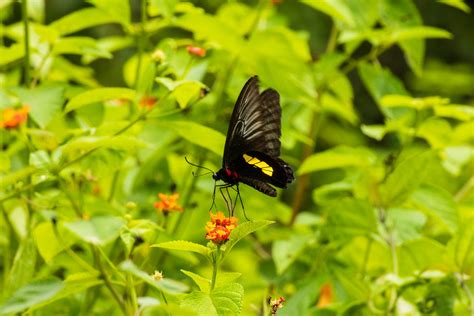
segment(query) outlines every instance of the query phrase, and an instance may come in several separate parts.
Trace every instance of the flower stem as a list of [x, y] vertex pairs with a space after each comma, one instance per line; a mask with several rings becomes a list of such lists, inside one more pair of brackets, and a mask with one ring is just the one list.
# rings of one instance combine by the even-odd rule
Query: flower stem
[[220, 249], [220, 245], [218, 245], [217, 248], [213, 263], [213, 273], [211, 283], [211, 290], [213, 290], [215, 286], [216, 282], [217, 273], [219, 261], [221, 253]]
[[28, 88], [30, 84], [30, 58], [29, 37], [28, 15], [27, 4], [27, 0], [22, 0], [21, 2], [22, 14], [22, 19], [24, 31], [24, 52], [25, 56], [24, 61], [24, 78], [25, 84]]

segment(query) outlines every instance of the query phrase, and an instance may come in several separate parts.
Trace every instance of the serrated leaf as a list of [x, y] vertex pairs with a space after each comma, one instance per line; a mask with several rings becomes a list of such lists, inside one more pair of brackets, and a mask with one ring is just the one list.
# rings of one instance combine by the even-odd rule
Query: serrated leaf
[[182, 137], [194, 144], [210, 150], [220, 156], [223, 152], [225, 141], [225, 136], [221, 133], [217, 131], [206, 126], [201, 125], [190, 121], [169, 121], [165, 122], [160, 122], [160, 126], [171, 128]]
[[121, 230], [125, 222], [122, 218], [113, 216], [98, 216], [88, 220], [81, 220], [73, 222], [65, 222], [63, 226], [81, 240], [96, 245], [104, 245], [114, 240], [118, 237]]
[[195, 291], [185, 296], [181, 302], [181, 306], [188, 308], [201, 315], [239, 315], [241, 312], [243, 304], [243, 299], [244, 289], [239, 283], [231, 283], [214, 289], [210, 294]]
[[300, 175], [307, 173], [334, 168], [359, 167], [368, 166], [375, 162], [375, 157], [373, 153], [366, 148], [353, 148], [345, 146], [340, 146], [310, 156], [303, 162], [297, 172]]
[[57, 278], [51, 277], [46, 279], [34, 281], [24, 286], [17, 291], [0, 306], [0, 314], [8, 314], [19, 313], [25, 310], [43, 302], [51, 298], [63, 288], [63, 283]]
[[447, 253], [453, 268], [458, 272], [463, 273], [470, 274], [474, 273], [474, 221], [471, 217], [471, 219], [464, 221], [463, 224], [458, 231], [448, 243], [447, 249]]
[[96, 89], [91, 89], [77, 95], [70, 99], [65, 108], [65, 113], [75, 110], [92, 103], [100, 102], [112, 99], [124, 99], [132, 101], [136, 98], [136, 94], [135, 90], [130, 89], [126, 88], [98, 88]]
[[154, 279], [151, 275], [141, 270], [140, 270], [132, 261], [128, 260], [123, 262], [118, 267], [123, 271], [130, 273], [134, 276], [150, 285], [155, 288], [165, 293], [174, 295], [183, 293], [188, 291], [189, 287], [182, 283], [165, 277], [159, 281]]
[[167, 249], [174, 250], [188, 251], [198, 253], [207, 256], [209, 249], [206, 247], [202, 245], [195, 243], [183, 240], [177, 240], [175, 241], [170, 241], [152, 245], [151, 247], [155, 247]]
[[225, 245], [225, 254], [228, 254], [238, 241], [239, 242], [243, 238], [249, 234], [254, 232], [264, 227], [273, 223], [273, 221], [261, 220], [255, 221], [248, 221], [238, 225], [231, 233], [228, 241]]

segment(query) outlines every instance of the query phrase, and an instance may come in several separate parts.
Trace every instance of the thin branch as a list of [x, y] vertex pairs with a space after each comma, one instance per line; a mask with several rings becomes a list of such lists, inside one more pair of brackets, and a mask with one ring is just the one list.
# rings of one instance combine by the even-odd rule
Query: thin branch
[[30, 57], [29, 36], [28, 13], [28, 9], [27, 0], [22, 0], [21, 4], [22, 12], [22, 18], [24, 33], [24, 51], [25, 55], [24, 60], [24, 74], [25, 86], [29, 87], [30, 83]]

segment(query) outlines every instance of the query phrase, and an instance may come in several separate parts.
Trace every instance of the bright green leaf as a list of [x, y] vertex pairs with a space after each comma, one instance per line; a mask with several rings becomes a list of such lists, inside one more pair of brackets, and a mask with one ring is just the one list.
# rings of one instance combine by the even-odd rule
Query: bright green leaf
[[57, 30], [60, 35], [65, 35], [77, 32], [81, 30], [99, 25], [104, 24], [115, 22], [114, 18], [98, 8], [85, 8], [75, 11], [52, 22], [49, 26]]
[[219, 132], [208, 127], [195, 123], [191, 121], [164, 121], [159, 124], [164, 127], [168, 127], [172, 129], [182, 137], [194, 144], [206, 148], [220, 156], [224, 149], [225, 140], [225, 136]]
[[255, 221], [248, 221], [240, 224], [232, 231], [230, 235], [229, 240], [225, 245], [225, 254], [228, 254], [233, 247], [242, 239], [249, 234], [254, 232], [260, 229], [273, 223], [272, 221], [262, 220], [257, 220]]
[[161, 243], [152, 245], [151, 247], [155, 247], [167, 249], [174, 250], [188, 251], [198, 253], [207, 256], [209, 249], [206, 247], [202, 245], [195, 243], [183, 240], [177, 240], [173, 241], [163, 242]]
[[18, 96], [22, 103], [22, 104], [30, 106], [30, 116], [39, 126], [43, 128], [48, 125], [57, 113], [59, 113], [64, 102], [64, 89], [62, 86], [54, 85], [45, 85], [32, 89], [28, 89], [17, 87], [11, 90]]
[[360, 167], [369, 166], [375, 162], [375, 156], [367, 148], [353, 148], [345, 146], [341, 146], [327, 150], [323, 152], [314, 154], [308, 157], [301, 165], [297, 172], [300, 175], [307, 173], [323, 170], [335, 168]]
[[126, 88], [99, 88], [86, 91], [77, 95], [70, 99], [65, 108], [65, 113], [75, 110], [92, 103], [101, 102], [108, 100], [115, 99], [124, 99], [132, 101], [135, 100], [136, 96], [135, 90], [130, 89]]
[[119, 235], [120, 231], [124, 225], [124, 221], [122, 218], [113, 216], [98, 216], [88, 220], [81, 220], [73, 222], [65, 222], [63, 226], [81, 240], [96, 245], [104, 245], [116, 239]]

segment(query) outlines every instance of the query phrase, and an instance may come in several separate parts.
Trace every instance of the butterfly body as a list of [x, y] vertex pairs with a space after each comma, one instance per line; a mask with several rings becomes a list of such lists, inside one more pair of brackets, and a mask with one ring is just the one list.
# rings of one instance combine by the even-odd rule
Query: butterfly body
[[221, 180], [230, 186], [237, 185], [241, 182], [246, 184], [269, 196], [276, 196], [276, 190], [271, 185], [281, 188], [286, 188], [287, 184], [292, 182], [294, 178], [292, 168], [279, 157], [281, 144], [279, 139], [281, 135], [281, 110], [279, 102], [279, 95], [274, 89], [268, 89], [259, 94], [258, 79], [255, 75], [246, 82], [235, 105], [229, 125], [224, 151], [222, 168], [213, 175], [214, 180]]

